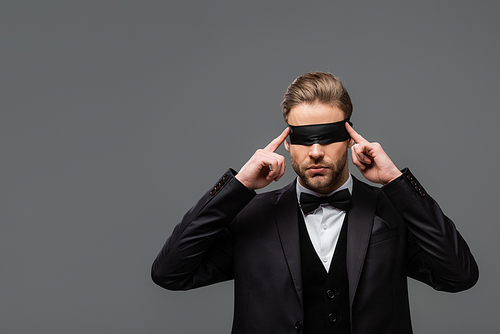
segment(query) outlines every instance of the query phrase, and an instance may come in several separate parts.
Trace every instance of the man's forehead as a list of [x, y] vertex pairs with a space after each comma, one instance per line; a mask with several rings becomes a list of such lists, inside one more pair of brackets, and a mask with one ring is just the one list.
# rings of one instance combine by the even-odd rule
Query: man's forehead
[[288, 124], [294, 126], [298, 126], [318, 124], [324, 124], [337, 122], [341, 121], [345, 119], [345, 115], [341, 109], [335, 106], [321, 103], [315, 103], [311, 104], [307, 103], [303, 103], [298, 105], [291, 108], [287, 121]]

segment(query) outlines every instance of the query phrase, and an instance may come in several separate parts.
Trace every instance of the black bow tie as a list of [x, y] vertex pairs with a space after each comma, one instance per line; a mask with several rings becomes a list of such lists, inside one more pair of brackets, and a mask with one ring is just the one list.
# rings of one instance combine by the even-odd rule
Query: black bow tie
[[339, 191], [330, 196], [320, 197], [305, 193], [301, 193], [300, 198], [300, 204], [304, 214], [308, 214], [316, 209], [322, 204], [326, 203], [331, 205], [336, 208], [346, 211], [348, 211], [350, 207], [351, 196], [348, 190], [344, 188], [344, 190]]

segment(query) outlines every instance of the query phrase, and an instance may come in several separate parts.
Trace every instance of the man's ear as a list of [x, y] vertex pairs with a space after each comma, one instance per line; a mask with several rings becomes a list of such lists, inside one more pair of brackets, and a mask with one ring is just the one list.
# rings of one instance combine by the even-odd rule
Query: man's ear
[[351, 137], [348, 141], [348, 148], [351, 148], [354, 144], [355, 143], [353, 139]]
[[287, 151], [290, 152], [290, 144], [287, 139], [286, 141], [285, 139], [284, 144], [284, 146]]

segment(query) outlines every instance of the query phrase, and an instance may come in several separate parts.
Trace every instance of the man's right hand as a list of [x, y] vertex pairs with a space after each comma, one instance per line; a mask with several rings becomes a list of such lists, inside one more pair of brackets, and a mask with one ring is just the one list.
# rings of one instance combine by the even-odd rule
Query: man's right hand
[[250, 190], [254, 190], [263, 188], [270, 184], [273, 180], [277, 181], [284, 175], [286, 166], [284, 157], [276, 153], [275, 152], [289, 134], [289, 128], [287, 127], [283, 132], [263, 149], [257, 150], [253, 156], [244, 165], [236, 176], [237, 179]]

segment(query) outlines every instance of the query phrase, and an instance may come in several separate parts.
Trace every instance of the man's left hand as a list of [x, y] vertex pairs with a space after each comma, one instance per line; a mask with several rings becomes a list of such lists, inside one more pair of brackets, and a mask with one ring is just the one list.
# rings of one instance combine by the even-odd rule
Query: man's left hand
[[368, 180], [374, 183], [378, 183], [384, 185], [399, 177], [401, 173], [383, 149], [380, 144], [375, 142], [371, 143], [365, 139], [360, 135], [346, 122], [345, 125], [348, 132], [355, 143], [351, 148], [352, 158], [353, 163], [360, 171], [363, 176]]

